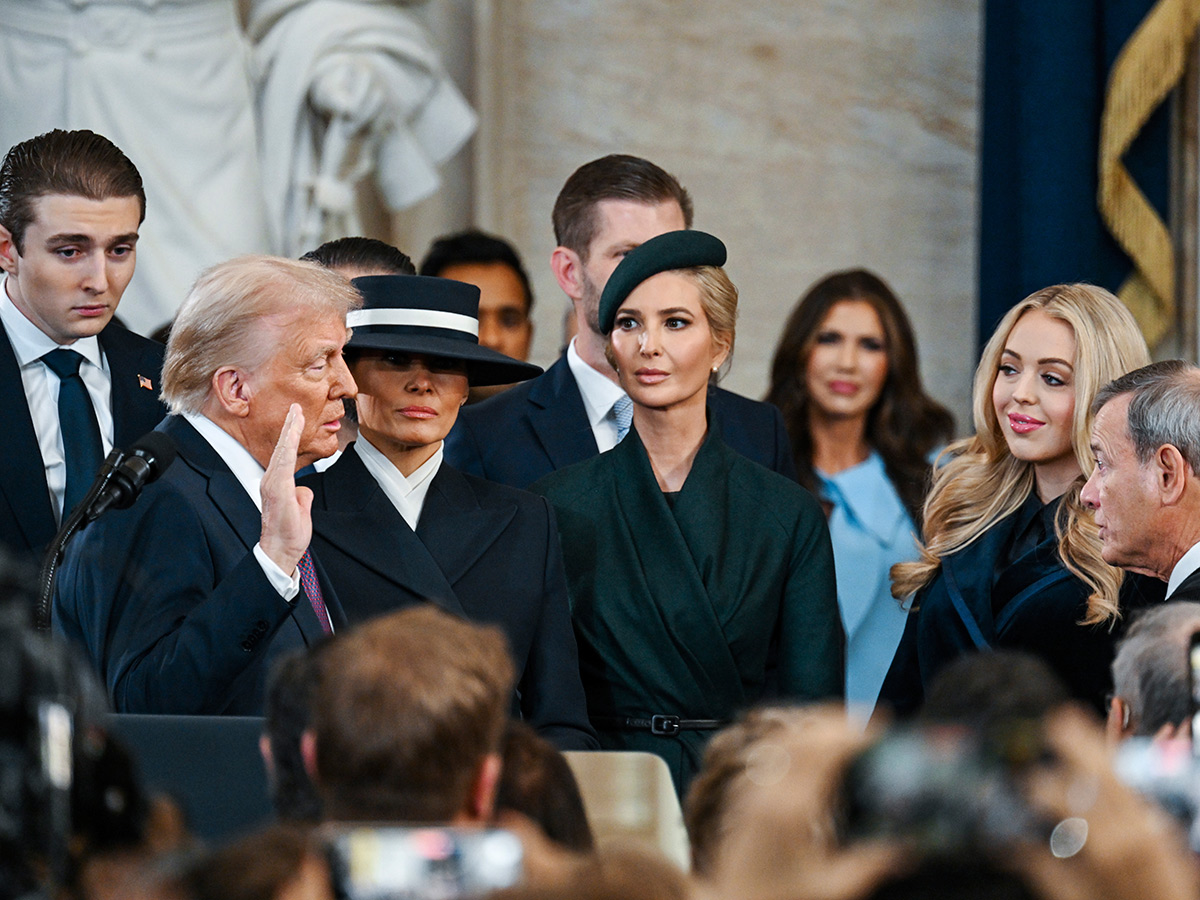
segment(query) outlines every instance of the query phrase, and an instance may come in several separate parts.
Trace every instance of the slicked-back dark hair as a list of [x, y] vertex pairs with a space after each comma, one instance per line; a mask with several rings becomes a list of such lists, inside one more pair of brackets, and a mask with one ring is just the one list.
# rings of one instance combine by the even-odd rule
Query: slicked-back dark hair
[[455, 265], [470, 264], [503, 264], [513, 270], [522, 285], [525, 294], [527, 315], [532, 311], [534, 300], [530, 279], [514, 247], [502, 238], [476, 229], [470, 229], [436, 239], [419, 267], [419, 275], [439, 277], [445, 269]]
[[315, 262], [329, 269], [348, 267], [370, 270], [378, 270], [378, 274], [415, 275], [416, 269], [410, 257], [395, 247], [381, 240], [357, 236], [348, 236], [326, 242], [302, 256], [300, 260]]
[[928, 480], [929, 454], [952, 437], [954, 421], [949, 411], [925, 392], [920, 381], [917, 350], [912, 326], [898, 298], [882, 278], [862, 268], [832, 273], [819, 280], [802, 296], [786, 322], [772, 362], [770, 388], [765, 399], [780, 409], [788, 431], [801, 484], [817, 493], [818, 488], [813, 466], [813, 446], [809, 423], [810, 398], [807, 382], [807, 366], [821, 325], [834, 305], [842, 301], [866, 301], [876, 312], [882, 324], [887, 346], [888, 368], [881, 394], [867, 416], [866, 441], [882, 456], [887, 474], [918, 528]]
[[555, 238], [559, 245], [574, 251], [586, 261], [589, 248], [597, 230], [597, 204], [603, 200], [628, 200], [648, 204], [675, 201], [681, 207], [686, 228], [692, 227], [693, 208], [690, 196], [675, 177], [648, 160], [630, 155], [614, 154], [589, 162], [578, 169], [567, 179], [556, 200], [552, 215]]
[[88, 130], [67, 131], [56, 129], [17, 144], [9, 150], [0, 166], [0, 224], [10, 232], [18, 253], [23, 253], [25, 231], [34, 219], [34, 202], [40, 197], [55, 194], [73, 195], [99, 201], [111, 198], [136, 197], [139, 203], [139, 223], [145, 218], [146, 198], [140, 173], [128, 157], [107, 138]]

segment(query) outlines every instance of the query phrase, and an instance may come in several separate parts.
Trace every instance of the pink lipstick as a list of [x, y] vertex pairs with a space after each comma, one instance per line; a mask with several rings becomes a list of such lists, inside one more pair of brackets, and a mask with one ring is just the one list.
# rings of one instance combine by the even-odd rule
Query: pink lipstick
[[1008, 417], [1011, 429], [1018, 434], [1028, 434], [1045, 425], [1045, 422], [1026, 415], [1010, 413]]

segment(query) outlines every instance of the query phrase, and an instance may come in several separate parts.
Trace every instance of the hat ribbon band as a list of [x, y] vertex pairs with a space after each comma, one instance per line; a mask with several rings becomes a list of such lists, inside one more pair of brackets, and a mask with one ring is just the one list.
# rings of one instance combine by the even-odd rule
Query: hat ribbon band
[[351, 328], [362, 328], [372, 326], [410, 326], [445, 329], [465, 333], [477, 338], [478, 334], [478, 320], [472, 316], [436, 310], [388, 308], [351, 310], [347, 316], [347, 326]]

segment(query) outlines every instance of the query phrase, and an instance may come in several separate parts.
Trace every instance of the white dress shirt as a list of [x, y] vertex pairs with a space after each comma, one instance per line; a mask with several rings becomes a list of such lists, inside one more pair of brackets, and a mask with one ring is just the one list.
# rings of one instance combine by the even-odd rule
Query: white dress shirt
[[432, 456], [409, 476], [405, 477], [387, 457], [364, 437], [360, 435], [355, 444], [356, 451], [363, 463], [408, 525], [415, 533], [431, 482], [439, 469], [443, 458], [443, 446], [441, 442]]
[[581, 394], [590, 426], [600, 452], [605, 452], [615, 447], [618, 441], [617, 423], [610, 415], [613, 405], [626, 394], [619, 385], [590, 366], [577, 352], [573, 337], [567, 349], [567, 362]]
[[1175, 591], [1185, 579], [1198, 569], [1200, 569], [1200, 542], [1189, 549], [1173, 568], [1168, 581], [1166, 599], [1169, 600]]
[[25, 316], [8, 298], [6, 277], [0, 294], [0, 319], [19, 366], [23, 387], [44, 466], [48, 487], [56, 517], [60, 522], [66, 486], [66, 465], [57, 407], [60, 382], [41, 359], [45, 354], [61, 347], [78, 352], [84, 358], [78, 371], [93, 404], [105, 456], [111, 451], [114, 439], [111, 380], [107, 361], [95, 336], [82, 338], [69, 345], [59, 345]]
[[326, 471], [341, 458], [344, 451], [339, 448], [335, 453], [330, 456], [317, 460], [312, 464], [312, 468], [318, 473], [322, 473]]
[[[245, 490], [260, 512], [262, 508], [261, 483], [265, 471], [244, 446], [231, 435], [206, 417], [185, 412], [182, 417], [196, 429], [222, 459]], [[298, 567], [290, 574], [283, 571], [262, 549], [260, 543], [255, 543], [253, 553], [269, 582], [282, 598], [290, 602], [298, 595], [300, 588], [300, 579]]]

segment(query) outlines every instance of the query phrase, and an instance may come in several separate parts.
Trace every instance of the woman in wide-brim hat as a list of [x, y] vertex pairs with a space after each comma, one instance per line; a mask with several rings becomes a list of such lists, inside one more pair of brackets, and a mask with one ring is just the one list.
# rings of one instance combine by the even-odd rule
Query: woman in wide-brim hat
[[726, 446], [707, 406], [708, 385], [732, 352], [738, 292], [722, 268], [727, 253], [718, 238], [696, 231], [677, 231], [655, 237], [626, 254], [606, 284], [599, 305], [600, 328], [608, 335], [607, 355], [633, 405], [633, 428], [613, 450], [544, 478], [533, 487], [552, 501], [558, 516], [589, 713], [605, 748], [652, 751], [666, 760], [681, 794], [696, 771], [707, 736], [775, 688], [782, 698], [804, 700], [841, 697], [843, 689], [843, 638], [835, 592], [832, 550], [824, 515], [813, 496], [792, 481], [746, 459]]
[[358, 388], [356, 403], [359, 437], [327, 471], [301, 481], [313, 490], [313, 549], [336, 591], [350, 623], [419, 603], [432, 602], [455, 614], [503, 628], [519, 674], [519, 715], [563, 749], [592, 749], [597, 741], [587, 721], [553, 512], [544, 499], [458, 472], [442, 461], [442, 441], [453, 426], [470, 386], [512, 383], [538, 375], [542, 370], [478, 345], [478, 287], [442, 278], [384, 275], [353, 279], [364, 299], [363, 308], [350, 314], [347, 324], [353, 331], [344, 353]]

